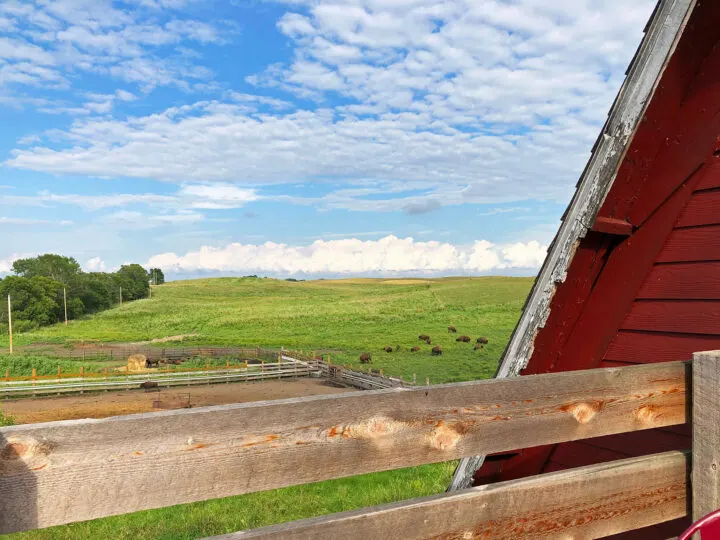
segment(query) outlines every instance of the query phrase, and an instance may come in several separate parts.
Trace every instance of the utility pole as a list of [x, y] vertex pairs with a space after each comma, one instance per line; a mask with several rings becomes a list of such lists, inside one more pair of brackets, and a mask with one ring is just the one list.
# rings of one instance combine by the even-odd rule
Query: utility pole
[[67, 300], [66, 289], [64, 286], [63, 291], [64, 306], [65, 326], [69, 325], [68, 324], [67, 305]]
[[9, 350], [10, 354], [13, 354], [13, 337], [12, 326], [11, 303], [11, 297], [8, 293], [8, 316], [9, 338]]

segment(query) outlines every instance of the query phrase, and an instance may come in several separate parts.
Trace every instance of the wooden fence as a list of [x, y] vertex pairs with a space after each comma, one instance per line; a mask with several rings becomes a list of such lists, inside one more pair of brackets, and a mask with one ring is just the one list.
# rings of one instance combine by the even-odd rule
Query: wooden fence
[[693, 366], [679, 362], [571, 372], [415, 388], [402, 387], [365, 392], [221, 406], [93, 420], [68, 421], [0, 428], [0, 532], [18, 531], [191, 502], [528, 447], [681, 424], [689, 420], [688, 388], [693, 387], [692, 419], [694, 432], [692, 496], [687, 479], [688, 453], [671, 452], [576, 469], [352, 512], [310, 519], [228, 536], [240, 538], [393, 538], [401, 530], [404, 538], [528, 538], [541, 531], [569, 537], [596, 538], [683, 517], [690, 501], [695, 516], [718, 506], [718, 478], [720, 353], [698, 353]]
[[59, 376], [43, 376], [0, 379], [0, 399], [32, 396], [53, 395], [99, 391], [119, 390], [140, 388], [142, 383], [153, 382], [162, 388], [166, 387], [199, 385], [236, 382], [253, 382], [278, 379], [307, 377], [319, 372], [315, 366], [294, 360], [253, 364], [244, 363], [240, 365], [220, 367], [188, 368], [179, 370], [161, 369], [152, 372], [134, 373], [113, 373], [106, 370], [102, 373], [59, 374]]
[[[365, 390], [390, 388], [412, 384], [396, 378], [385, 376], [381, 370], [377, 373], [365, 373], [343, 366], [332, 364], [328, 355], [327, 360], [313, 354], [309, 356], [301, 352], [283, 350], [279, 352], [263, 349], [253, 349], [253, 364], [247, 361], [233, 365], [228, 359], [225, 366], [212, 366], [208, 363], [205, 367], [193, 368], [165, 365], [151, 371], [136, 373], [127, 371], [121, 372], [105, 369], [101, 372], [85, 372], [81, 367], [79, 373], [63, 373], [58, 365], [57, 375], [37, 375], [34, 368], [32, 376], [12, 377], [7, 370], [4, 378], [0, 378], [0, 399], [22, 397], [138, 388], [143, 382], [154, 382], [163, 387], [235, 382], [247, 382], [288, 378], [295, 378], [315, 376], [324, 377], [347, 386]], [[262, 358], [273, 358], [273, 361], [259, 360]]]

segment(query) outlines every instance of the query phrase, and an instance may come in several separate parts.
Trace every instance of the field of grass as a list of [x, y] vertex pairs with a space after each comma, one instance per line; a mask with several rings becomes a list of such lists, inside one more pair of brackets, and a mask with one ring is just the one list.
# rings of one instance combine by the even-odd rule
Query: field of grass
[[[419, 382], [443, 383], [492, 377], [533, 281], [528, 278], [487, 277], [428, 280], [352, 280], [296, 282], [248, 278], [229, 278], [168, 283], [154, 289], [152, 299], [133, 302], [95, 316], [16, 337], [15, 343], [21, 346], [40, 342], [60, 344], [94, 340], [102, 342], [136, 342], [177, 335], [198, 334], [183, 344], [283, 347], [311, 351], [329, 351], [335, 362], [357, 365], [360, 352], [371, 352], [374, 366], [389, 374], [410, 378], [415, 372]], [[194, 538], [442, 492], [448, 485], [455, 463], [446, 463], [344, 479], [145, 512], [20, 534], [16, 538], [48, 539], [53, 538]], [[456, 335], [447, 333], [447, 325], [456, 325], [459, 334], [489, 338], [489, 343], [483, 350], [473, 351], [471, 345], [455, 342]], [[425, 333], [444, 348], [443, 357], [430, 357], [430, 347], [423, 344], [421, 352], [411, 353], [409, 348], [418, 344], [417, 335]], [[400, 345], [400, 352], [384, 353], [381, 348]], [[0, 368], [11, 359], [0, 355]], [[5, 336], [0, 337], [0, 347], [7, 346]]]
[[[416, 372], [419, 381], [429, 377], [432, 383], [451, 382], [492, 377], [532, 282], [529, 278], [488, 277], [484, 278], [452, 278], [436, 280], [354, 280], [291, 282], [270, 279], [232, 278], [175, 282], [156, 287], [152, 299], [133, 302], [88, 318], [14, 337], [17, 346], [40, 342], [61, 343], [86, 341], [133, 342], [184, 334], [198, 334], [183, 344], [283, 347], [305, 350], [332, 350], [334, 362], [357, 364], [360, 352], [371, 352], [374, 366], [396, 376], [410, 377]], [[455, 342], [455, 335], [446, 333], [448, 324], [456, 326], [460, 334], [488, 338], [490, 342], [483, 350], [474, 352], [471, 345]], [[409, 353], [410, 347], [420, 344], [418, 334], [427, 334], [445, 350], [441, 358], [430, 358], [430, 346], [424, 345], [419, 353]], [[382, 352], [382, 347], [399, 345], [402, 350], [390, 354]], [[0, 340], [0, 348], [6, 344], [4, 335]]]

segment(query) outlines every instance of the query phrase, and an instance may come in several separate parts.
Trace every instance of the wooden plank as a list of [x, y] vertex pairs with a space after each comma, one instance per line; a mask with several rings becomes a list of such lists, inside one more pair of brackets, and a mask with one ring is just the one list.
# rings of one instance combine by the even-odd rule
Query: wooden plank
[[682, 333], [707, 334], [720, 335], [720, 301], [682, 301], [648, 300], [644, 301], [634, 302], [628, 314], [620, 326], [621, 329], [662, 331]]
[[720, 335], [694, 335], [670, 334], [642, 331], [620, 331], [609, 346], [604, 356], [605, 360], [612, 361], [620, 361], [636, 363], [645, 363], [690, 360], [694, 352], [701, 350], [708, 350], [720, 348]]
[[720, 261], [720, 226], [714, 225], [698, 228], [677, 229], [670, 234], [665, 245], [657, 258], [657, 262], [719, 261]]
[[311, 482], [584, 438], [686, 423], [685, 391], [688, 365], [679, 362], [614, 369], [582, 371], [416, 388], [394, 389], [212, 407], [93, 420], [70, 421], [0, 428], [0, 532], [8, 532]]
[[695, 193], [682, 213], [675, 227], [688, 227], [720, 224], [720, 191], [703, 191]]
[[720, 351], [709, 351], [694, 354], [693, 363], [692, 394], [693, 398], [692, 415], [693, 430], [692, 469], [692, 516], [695, 521], [720, 508], [720, 391]]
[[627, 220], [608, 217], [598, 216], [595, 221], [592, 227], [593, 231], [609, 234], [623, 236], [629, 236], [633, 232], [633, 227]]
[[[711, 299], [720, 300], [720, 262], [700, 262], [696, 263], [680, 263], [668, 265], [655, 265], [638, 293], [637, 298], [642, 299]], [[717, 209], [718, 218], [720, 219], [720, 205]]]
[[671, 520], [686, 515], [688, 456], [681, 451], [624, 460], [474, 488], [452, 494], [430, 497], [337, 514], [216, 537], [216, 540], [281, 540], [364, 540], [374, 538], [402, 538], [406, 540], [480, 538], [484, 539], [565, 538], [598, 538]]

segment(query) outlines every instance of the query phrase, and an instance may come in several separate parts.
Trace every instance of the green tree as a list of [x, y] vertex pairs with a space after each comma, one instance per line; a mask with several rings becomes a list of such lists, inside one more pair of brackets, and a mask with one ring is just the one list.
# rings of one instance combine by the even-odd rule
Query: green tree
[[165, 283], [165, 278], [164, 274], [162, 270], [158, 268], [152, 268], [148, 271], [148, 275], [150, 282], [154, 285], [160, 285]]
[[107, 309], [111, 307], [119, 301], [118, 286], [113, 274], [95, 272], [91, 273], [83, 273], [76, 277], [71, 287], [74, 298], [80, 299], [84, 307], [84, 313], [93, 313]]
[[[63, 318], [62, 293], [63, 286], [60, 282], [41, 276], [36, 276], [29, 278], [17, 276], [8, 276], [0, 281], [0, 299], [10, 295], [12, 300], [13, 328], [19, 332], [29, 331], [39, 326], [57, 323]], [[7, 310], [0, 310], [0, 321], [6, 328], [8, 316]]]
[[149, 284], [148, 275], [145, 269], [139, 264], [122, 265], [120, 269], [115, 275], [115, 279], [117, 284], [122, 287], [123, 295], [123, 300], [136, 300], [142, 298], [147, 298], [149, 295]]
[[17, 260], [13, 263], [12, 269], [14, 273], [22, 277], [31, 278], [40, 276], [54, 280], [63, 284], [68, 285], [74, 277], [81, 273], [81, 268], [77, 261], [71, 257], [66, 257], [54, 254], [45, 254], [37, 257]]

